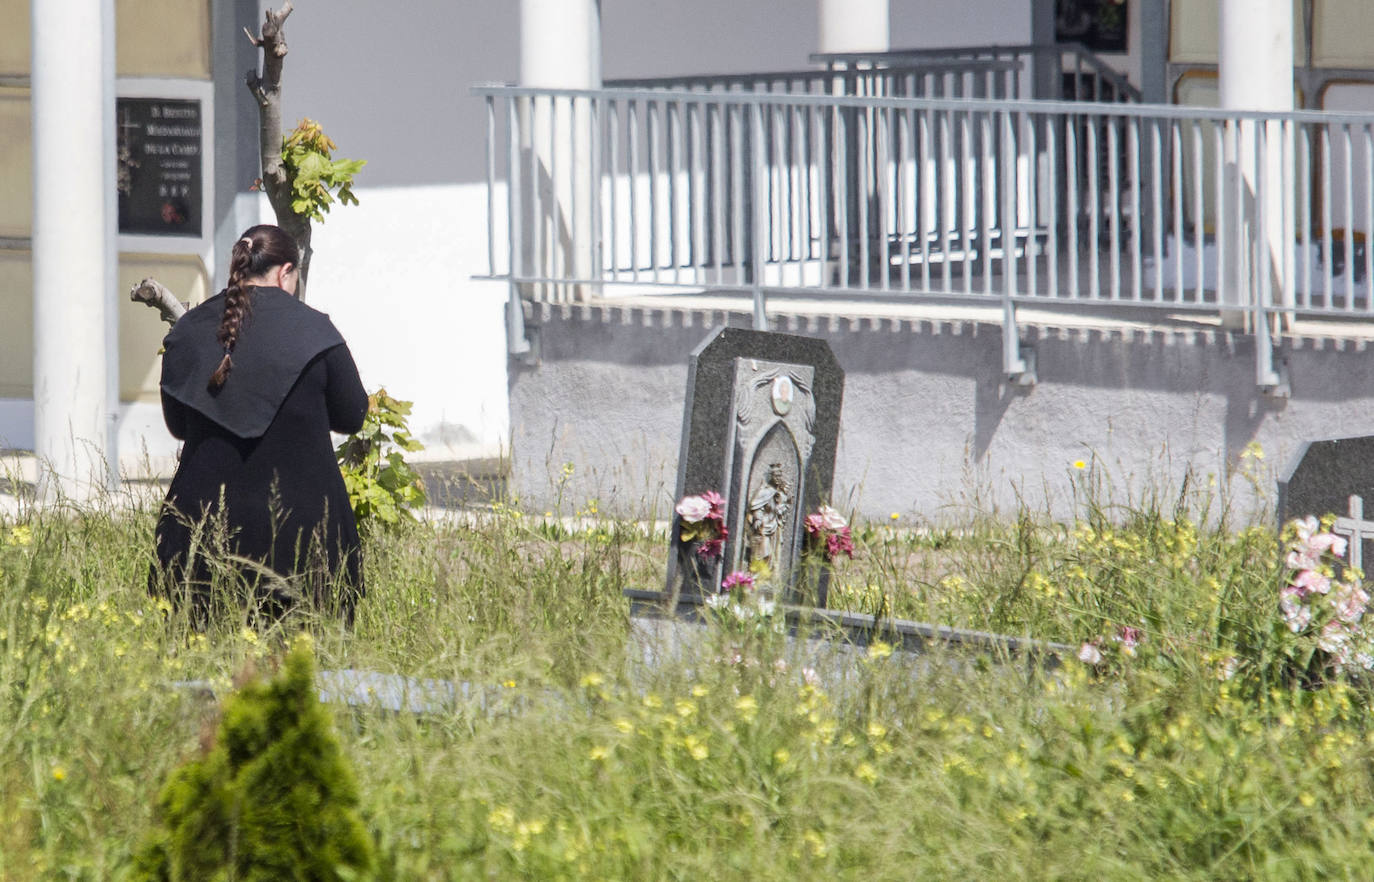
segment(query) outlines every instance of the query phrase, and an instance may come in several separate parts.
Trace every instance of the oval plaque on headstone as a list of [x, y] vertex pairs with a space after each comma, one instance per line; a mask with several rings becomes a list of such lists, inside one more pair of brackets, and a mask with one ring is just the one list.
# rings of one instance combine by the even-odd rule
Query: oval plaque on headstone
[[771, 401], [774, 412], [780, 416], [786, 416], [791, 410], [795, 392], [794, 386], [789, 376], [781, 375], [774, 379], [771, 390]]

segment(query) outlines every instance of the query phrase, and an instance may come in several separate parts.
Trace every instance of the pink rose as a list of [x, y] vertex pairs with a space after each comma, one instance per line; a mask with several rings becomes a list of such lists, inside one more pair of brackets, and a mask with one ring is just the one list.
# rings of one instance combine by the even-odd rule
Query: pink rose
[[687, 523], [699, 523], [710, 515], [712, 508], [711, 502], [704, 496], [686, 496], [675, 506], [675, 512]]

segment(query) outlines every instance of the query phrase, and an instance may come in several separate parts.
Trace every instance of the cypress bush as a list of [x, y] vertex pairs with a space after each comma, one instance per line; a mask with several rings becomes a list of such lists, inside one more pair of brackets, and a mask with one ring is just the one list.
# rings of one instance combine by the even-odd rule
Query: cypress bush
[[163, 882], [218, 880], [322, 880], [355, 879], [369, 875], [375, 864], [374, 849], [357, 809], [359, 797], [354, 778], [315, 691], [313, 656], [308, 638], [300, 638], [288, 654], [280, 674], [270, 681], [253, 680], [226, 701], [215, 741], [202, 756], [173, 771], [157, 799], [158, 826], [148, 834], [135, 859], [130, 879]]

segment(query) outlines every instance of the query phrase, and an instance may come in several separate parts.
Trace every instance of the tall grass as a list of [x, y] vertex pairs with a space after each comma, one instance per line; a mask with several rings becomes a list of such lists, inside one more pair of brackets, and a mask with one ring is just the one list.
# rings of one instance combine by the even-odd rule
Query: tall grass
[[352, 631], [308, 612], [259, 628], [246, 610], [199, 634], [144, 593], [155, 512], [146, 502], [31, 515], [0, 525], [0, 879], [117, 879], [148, 824], [159, 784], [213, 732], [216, 703], [198, 683], [222, 694], [244, 668], [268, 669], [293, 630], [312, 629], [322, 669], [358, 668], [474, 684], [469, 700], [424, 714], [331, 706], [388, 879], [976, 878], [1139, 879], [1361, 878], [1374, 842], [1374, 741], [1362, 685], [1340, 682], [1305, 690], [1226, 663], [1261, 651], [1272, 630], [1279, 577], [1274, 536], [1148, 501], [1117, 510], [1084, 503], [1076, 522], [1063, 524], [1025, 512], [1009, 520], [972, 520], [956, 531], [905, 532], [889, 524], [859, 525], [860, 555], [836, 574], [837, 603], [876, 612], [1072, 642], [1107, 639], [1123, 624], [1145, 631], [1138, 649], [1096, 669], [1065, 658], [1061, 666], [943, 661], [943, 650], [915, 668], [879, 644], [856, 656], [844, 687], [810, 677], [775, 632], [706, 631], [689, 660], [646, 667], [634, 648], [622, 588], [659, 585], [667, 541], [634, 525], [599, 519], [572, 530], [506, 507], [464, 522], [425, 523], [368, 540], [368, 594]]

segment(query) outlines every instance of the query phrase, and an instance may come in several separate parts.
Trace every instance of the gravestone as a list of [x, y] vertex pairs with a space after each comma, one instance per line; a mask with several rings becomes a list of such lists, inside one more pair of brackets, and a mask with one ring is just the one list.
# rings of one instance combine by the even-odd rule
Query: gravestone
[[715, 330], [691, 354], [675, 500], [712, 491], [724, 497], [724, 525], [728, 533], [718, 555], [699, 554], [700, 543], [682, 540], [682, 516], [674, 513], [667, 585], [669, 594], [681, 600], [699, 600], [718, 591], [724, 575], [764, 560], [785, 601], [824, 604], [827, 574], [823, 567], [809, 590], [800, 586], [805, 517], [830, 501], [844, 377], [827, 343], [820, 339], [727, 327]]
[[1349, 539], [1348, 561], [1357, 567], [1374, 556], [1374, 524], [1364, 519], [1365, 504], [1374, 505], [1374, 435], [1306, 442], [1281, 474], [1278, 484], [1278, 524], [1280, 528], [1291, 520], [1312, 515], [1320, 517], [1331, 512], [1339, 517], [1332, 531]]

